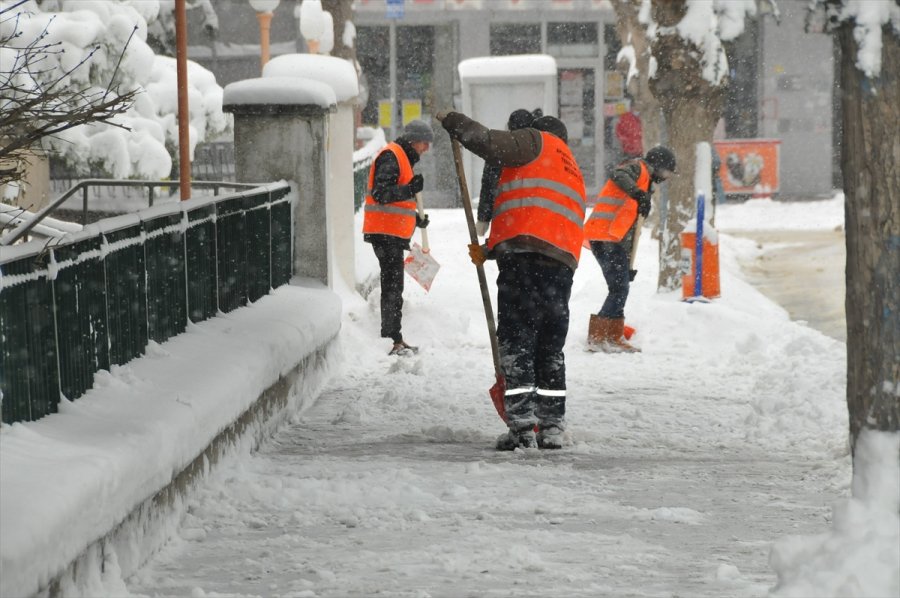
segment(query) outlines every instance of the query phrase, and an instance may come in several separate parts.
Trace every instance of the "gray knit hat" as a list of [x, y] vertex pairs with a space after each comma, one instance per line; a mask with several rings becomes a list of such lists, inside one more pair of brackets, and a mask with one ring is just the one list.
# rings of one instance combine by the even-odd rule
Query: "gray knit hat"
[[409, 122], [404, 128], [403, 134], [404, 138], [411, 142], [425, 142], [432, 143], [434, 138], [433, 132], [431, 128], [428, 124], [421, 120], [416, 119]]

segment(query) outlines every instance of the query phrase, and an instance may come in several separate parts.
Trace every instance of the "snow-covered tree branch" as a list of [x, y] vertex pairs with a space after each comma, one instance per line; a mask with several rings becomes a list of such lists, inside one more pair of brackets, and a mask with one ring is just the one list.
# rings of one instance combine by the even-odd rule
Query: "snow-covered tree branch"
[[[0, 22], [0, 71], [7, 74], [5, 94], [20, 94], [30, 88], [36, 94], [65, 94], [66, 102], [56, 102], [57, 111], [95, 105], [103, 118], [72, 118], [71, 126], [61, 127], [59, 113], [41, 122], [41, 134], [30, 141], [83, 174], [99, 169], [114, 178], [162, 178], [170, 176], [178, 137], [177, 118], [177, 82], [175, 58], [156, 55], [147, 43], [148, 23], [156, 23], [168, 3], [155, 0], [92, 2], [16, 1], [0, 0], [3, 18]], [[191, 149], [201, 141], [226, 131], [229, 123], [221, 110], [222, 90], [212, 73], [195, 63], [188, 62]], [[127, 100], [123, 103], [113, 103], [115, 95]], [[19, 134], [20, 144], [29, 138]], [[6, 137], [13, 130], [4, 126]], [[6, 116], [21, 119], [21, 114]]]
[[114, 117], [125, 112], [134, 101], [135, 89], [120, 94], [115, 88], [114, 74], [105, 88], [66, 85], [76, 71], [87, 67], [98, 49], [93, 48], [75, 64], [65, 70], [52, 68], [52, 62], [60, 60], [65, 51], [61, 41], [51, 41], [48, 31], [49, 23], [35, 38], [24, 38], [20, 27], [21, 13], [10, 14], [11, 9], [0, 13], [0, 163], [5, 164], [0, 170], [0, 184], [17, 181], [23, 176], [30, 152], [45, 139], [72, 128], [89, 123], [109, 123], [115, 126], [123, 126], [113, 122]]

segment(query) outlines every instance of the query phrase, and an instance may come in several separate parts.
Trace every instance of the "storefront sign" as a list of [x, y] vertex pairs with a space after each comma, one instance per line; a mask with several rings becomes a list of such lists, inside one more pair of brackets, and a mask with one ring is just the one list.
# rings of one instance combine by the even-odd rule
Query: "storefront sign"
[[420, 119], [422, 118], [422, 102], [418, 99], [404, 99], [402, 102], [402, 123], [404, 126], [413, 120]]
[[393, 118], [392, 117], [392, 104], [390, 100], [379, 100], [378, 105], [378, 111], [379, 119], [378, 126], [384, 128], [389, 129], [392, 125]]
[[482, 0], [444, 0], [445, 8], [450, 9], [481, 9], [483, 5]]
[[775, 193], [779, 191], [779, 167], [780, 139], [730, 139], [729, 140], [715, 141], [714, 145], [721, 161], [720, 174], [725, 194], [734, 194]]
[[612, 6], [608, 0], [592, 0], [587, 4], [588, 0], [404, 0], [355, 0], [354, 5], [356, 10], [364, 12], [373, 12], [386, 11], [387, 18], [403, 18], [405, 10], [431, 10], [435, 11], [452, 10], [480, 10], [485, 9], [498, 10], [543, 10], [552, 9], [572, 10], [589, 6], [590, 9], [599, 9], [612, 12]]
[[606, 99], [618, 99], [624, 97], [624, 78], [620, 72], [614, 70], [605, 72], [605, 85], [604, 94]]
[[386, 5], [386, 18], [391, 19], [402, 19], [404, 16], [405, 7], [404, 0], [387, 0]]
[[622, 115], [630, 110], [630, 100], [626, 98], [622, 100], [614, 102], [608, 102], [604, 103], [604, 117], [610, 118]]

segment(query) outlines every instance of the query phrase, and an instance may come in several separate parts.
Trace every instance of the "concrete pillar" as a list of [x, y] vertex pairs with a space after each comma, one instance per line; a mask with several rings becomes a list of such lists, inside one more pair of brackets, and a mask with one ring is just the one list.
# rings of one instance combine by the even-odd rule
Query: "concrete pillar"
[[361, 237], [361, 231], [355, 229], [353, 174], [353, 156], [355, 137], [354, 104], [352, 99], [348, 101], [338, 102], [334, 111], [328, 113], [326, 125], [326, 181], [327, 221], [329, 256], [328, 284], [330, 288], [339, 291], [355, 292], [356, 283], [355, 260], [355, 248], [357, 236]]
[[[334, 109], [310, 104], [250, 104], [229, 103], [226, 97], [225, 111], [234, 114], [235, 171], [237, 182], [266, 183], [281, 180], [291, 181], [299, 197], [293, 209], [294, 235], [294, 275], [329, 283], [328, 221], [327, 197], [328, 161], [325, 150], [328, 136], [328, 113]], [[232, 85], [251, 82], [243, 81]]]
[[234, 114], [235, 162], [237, 180], [243, 182], [270, 182], [283, 179], [293, 182], [299, 198], [294, 207], [294, 275], [320, 280], [334, 290], [353, 292], [355, 288], [355, 237], [360, 233], [354, 229], [353, 153], [355, 137], [354, 106], [358, 92], [357, 74], [350, 62], [334, 57], [303, 54], [278, 56], [267, 63], [261, 78], [230, 83], [224, 90], [224, 110]]

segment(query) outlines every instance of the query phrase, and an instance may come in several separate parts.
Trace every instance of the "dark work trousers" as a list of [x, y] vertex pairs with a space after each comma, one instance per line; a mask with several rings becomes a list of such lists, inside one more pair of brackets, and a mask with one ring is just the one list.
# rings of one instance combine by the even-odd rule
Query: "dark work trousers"
[[602, 270], [608, 289], [608, 294], [598, 314], [600, 317], [614, 319], [624, 319], [624, 309], [630, 289], [630, 260], [628, 248], [631, 247], [631, 232], [620, 242], [590, 241], [590, 248]]
[[404, 250], [401, 245], [392, 243], [388, 244], [373, 242], [372, 246], [380, 266], [381, 300], [381, 337], [390, 338], [396, 343], [402, 340], [401, 327], [401, 321], [403, 301], [402, 295], [404, 287]]
[[504, 400], [508, 426], [514, 430], [526, 429], [539, 423], [542, 428], [552, 426], [564, 427], [566, 389], [564, 347], [569, 325], [569, 302], [574, 272], [562, 263], [537, 253], [509, 253], [499, 256], [498, 295], [498, 325], [497, 330], [502, 370], [506, 380], [507, 393]]

